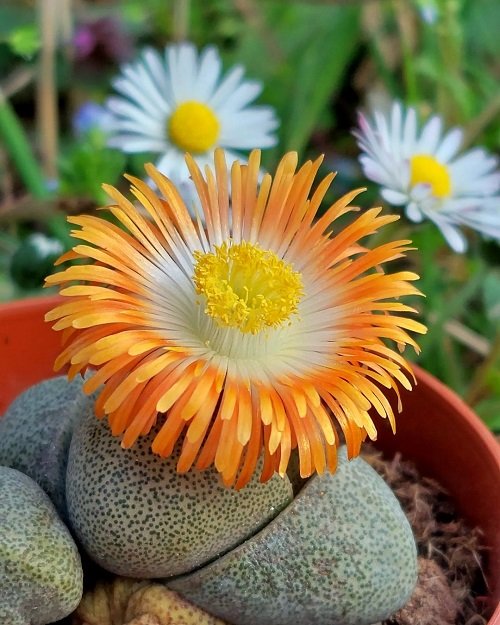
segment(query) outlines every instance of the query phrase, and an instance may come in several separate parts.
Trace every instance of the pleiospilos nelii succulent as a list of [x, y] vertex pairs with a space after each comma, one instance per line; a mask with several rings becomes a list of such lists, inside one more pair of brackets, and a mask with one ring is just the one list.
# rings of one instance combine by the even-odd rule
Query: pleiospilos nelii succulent
[[90, 403], [76, 428], [70, 450], [67, 480], [67, 501], [71, 524], [84, 547], [101, 566], [115, 573], [141, 577], [169, 577], [197, 569], [191, 574], [167, 583], [195, 604], [236, 625], [279, 625], [289, 623], [343, 625], [366, 625], [388, 616], [404, 604], [416, 583], [416, 550], [411, 529], [393, 493], [375, 471], [362, 459], [347, 461], [345, 448], [340, 448], [338, 472], [309, 479], [292, 502], [289, 481], [276, 476], [264, 485], [253, 481], [240, 492], [222, 487], [214, 471], [194, 472], [179, 476], [175, 471], [178, 453], [165, 460], [150, 452], [151, 433], [130, 450], [123, 450], [105, 423], [95, 418]]
[[65, 480], [68, 450], [74, 425], [80, 414], [79, 404], [87, 398], [82, 392], [83, 377], [78, 376], [70, 383], [64, 375], [35, 384], [19, 395], [0, 419], [0, 465], [14, 468], [30, 476], [49, 496], [62, 517], [66, 519], [65, 490]]
[[31, 478], [12, 468], [0, 466], [0, 624], [5, 625], [44, 625], [63, 618], [76, 608], [82, 596], [82, 569], [78, 550], [66, 527], [59, 519], [55, 509], [49, 498]]
[[339, 451], [339, 464], [336, 474], [311, 477], [290, 505], [257, 534], [221, 558], [188, 575], [169, 582], [169, 586], [191, 601], [221, 618], [240, 625], [278, 625], [299, 623], [303, 625], [367, 625], [386, 618], [409, 600], [417, 579], [416, 547], [410, 526], [395, 496], [380, 476], [362, 459], [348, 460], [343, 446]]
[[[341, 449], [337, 474], [311, 478], [291, 503], [291, 484], [276, 476], [264, 486], [253, 482], [240, 493], [220, 486], [216, 472], [191, 473], [183, 477], [175, 473], [176, 455], [166, 461], [150, 453], [148, 436], [134, 450], [122, 450], [104, 422], [95, 419], [91, 402], [80, 401], [67, 481], [70, 518], [77, 533], [93, 557], [106, 568], [131, 575], [164, 577], [201, 567], [193, 573], [168, 582], [170, 586], [207, 611], [238, 625], [275, 625], [283, 623], [361, 625], [386, 617], [406, 602], [416, 580], [416, 552], [410, 528], [394, 496], [378, 475], [361, 458], [348, 463]], [[18, 593], [14, 601], [5, 602], [4, 618], [23, 625], [32, 603], [39, 601], [39, 589], [17, 583]], [[12, 495], [35, 489], [39, 495], [29, 497], [35, 503], [43, 494], [29, 478], [14, 470], [3, 468], [5, 489]], [[57, 618], [73, 609], [70, 592], [63, 607], [49, 606], [48, 616], [39, 610], [41, 624]], [[15, 521], [16, 546], [27, 532]], [[229, 549], [226, 555], [203, 567], [203, 563]], [[81, 568], [79, 581], [72, 580], [76, 594], [81, 593]], [[18, 600], [21, 588], [26, 588], [27, 603]], [[56, 519], [52, 509], [52, 518], [57, 527], [64, 528]], [[50, 596], [44, 585], [41, 596]], [[12, 506], [18, 515], [20, 502]], [[74, 556], [76, 549], [67, 535]], [[23, 561], [17, 552], [13, 559]], [[49, 393], [59, 387], [52, 384]], [[228, 529], [233, 531], [228, 542]]]
[[91, 557], [105, 569], [118, 574], [146, 578], [168, 577], [191, 570], [229, 550], [263, 526], [293, 499], [290, 481], [276, 476], [265, 484], [259, 483], [257, 475], [241, 492], [224, 487], [215, 471], [191, 472], [180, 476], [175, 470], [180, 450], [165, 459], [151, 453], [150, 446], [156, 430], [139, 440], [132, 450], [124, 450], [105, 422], [96, 419], [90, 402], [74, 431], [69, 454], [66, 484], [68, 513], [71, 525], [78, 538]]

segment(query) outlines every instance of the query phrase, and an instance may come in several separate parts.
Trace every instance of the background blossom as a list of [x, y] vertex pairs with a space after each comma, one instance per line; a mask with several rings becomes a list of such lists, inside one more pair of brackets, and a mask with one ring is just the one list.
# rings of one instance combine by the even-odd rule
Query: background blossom
[[278, 125], [274, 110], [268, 106], [258, 106], [251, 104], [261, 92], [263, 86], [257, 81], [244, 79], [244, 69], [239, 64], [223, 75], [221, 57], [214, 46], [208, 46], [199, 53], [191, 42], [166, 46], [162, 54], [150, 48], [144, 50], [138, 60], [123, 66], [121, 75], [112, 82], [119, 95], [110, 97], [106, 105], [114, 117], [109, 126], [111, 134], [109, 144], [126, 152], [151, 152], [159, 155], [156, 165], [159, 171], [181, 184], [190, 177], [183, 156], [190, 151], [201, 168], [213, 161], [214, 149], [219, 146], [225, 148], [228, 160], [232, 161], [241, 157], [241, 153], [253, 148], [266, 148], [276, 144], [277, 139], [274, 133]]
[[416, 110], [412, 108], [404, 109], [400, 103], [394, 103], [388, 115], [376, 110], [371, 119], [359, 114], [359, 127], [355, 134], [362, 152], [360, 159], [365, 176], [381, 185], [381, 195], [389, 204], [405, 207], [406, 216], [416, 223], [428, 218], [437, 225], [451, 247], [457, 252], [464, 252], [467, 246], [466, 240], [457, 226], [466, 225], [489, 237], [500, 240], [500, 175], [497, 158], [481, 148], [475, 148], [460, 154], [463, 132], [458, 127], [443, 133], [443, 120], [438, 116], [433, 116], [419, 129]]

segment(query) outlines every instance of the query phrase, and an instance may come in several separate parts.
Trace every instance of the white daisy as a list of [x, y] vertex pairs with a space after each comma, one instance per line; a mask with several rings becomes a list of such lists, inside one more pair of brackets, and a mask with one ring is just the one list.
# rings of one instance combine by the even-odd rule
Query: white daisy
[[121, 75], [113, 81], [114, 88], [121, 95], [108, 98], [107, 107], [112, 114], [109, 144], [128, 153], [151, 151], [160, 155], [155, 167], [180, 185], [186, 184], [189, 176], [184, 156], [188, 151], [202, 169], [212, 161], [215, 148], [223, 147], [229, 161], [242, 160], [239, 151], [274, 146], [278, 140], [273, 132], [278, 125], [273, 108], [266, 106], [249, 106], [262, 91], [262, 86], [258, 81], [243, 80], [244, 70], [239, 64], [222, 77], [222, 61], [215, 47], [206, 47], [199, 55], [193, 43], [183, 43], [166, 46], [163, 56], [153, 49], [145, 49], [137, 61], [123, 66]]
[[443, 122], [439, 116], [432, 116], [420, 130], [415, 109], [409, 108], [405, 111], [400, 103], [394, 103], [388, 115], [375, 111], [371, 120], [359, 114], [359, 129], [354, 132], [363, 153], [359, 158], [365, 175], [382, 186], [381, 195], [391, 205], [404, 206], [407, 217], [416, 223], [428, 218], [436, 224], [451, 247], [457, 252], [464, 252], [467, 246], [466, 240], [457, 226], [466, 225], [489, 237], [500, 240], [500, 175], [497, 158], [480, 147], [459, 154], [464, 132], [456, 127], [443, 134]]

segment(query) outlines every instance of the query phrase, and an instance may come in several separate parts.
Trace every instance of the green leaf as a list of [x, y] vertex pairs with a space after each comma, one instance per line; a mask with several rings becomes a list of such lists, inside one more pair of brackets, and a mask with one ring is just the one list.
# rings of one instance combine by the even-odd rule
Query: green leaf
[[492, 321], [500, 321], [500, 271], [491, 270], [485, 278], [483, 286], [483, 300], [487, 316]]
[[0, 3], [0, 41], [7, 41], [12, 32], [25, 26], [33, 24], [34, 20], [34, 8], [27, 3], [16, 1], [7, 2], [6, 0], [2, 0]]
[[493, 393], [500, 396], [500, 359], [497, 359], [497, 362], [492, 364], [486, 374], [486, 384], [489, 390]]
[[[261, 79], [265, 85], [265, 90], [260, 102], [274, 106], [281, 121], [280, 134], [280, 146], [272, 153], [276, 158], [279, 152], [290, 150], [303, 151], [313, 132], [328, 116], [330, 103], [335, 97], [342, 84], [354, 55], [358, 50], [361, 36], [360, 17], [360, 6], [337, 6], [301, 3], [270, 3], [261, 3], [263, 27], [246, 27], [228, 61], [244, 63], [249, 77]], [[272, 151], [266, 150], [266, 158]]]
[[36, 24], [27, 24], [14, 29], [7, 38], [7, 42], [14, 53], [27, 59], [29, 59], [37, 53], [41, 46], [41, 41], [37, 26]]
[[60, 161], [60, 195], [73, 197], [77, 196], [94, 201], [97, 205], [107, 204], [107, 196], [102, 189], [102, 181], [114, 185], [124, 170], [126, 158], [121, 152], [107, 147], [101, 142], [97, 140], [95, 134], [89, 133], [81, 142], [73, 146]]
[[489, 428], [495, 432], [500, 432], [500, 396], [484, 399], [473, 408]]
[[494, 58], [500, 56], [500, 39], [498, 36], [498, 29], [492, 25], [500, 23], [500, 4], [495, 0], [473, 0], [468, 3], [468, 10], [464, 20], [464, 25], [466, 28], [466, 36], [472, 46], [476, 49], [483, 50], [491, 54]]
[[[469, 303], [481, 288], [484, 280], [484, 269], [480, 266], [474, 275], [472, 275], [468, 281], [445, 299], [439, 299], [439, 309], [434, 311], [435, 316], [429, 325], [428, 333], [422, 337], [419, 342], [421, 348], [424, 353], [426, 348], [434, 343], [440, 344], [444, 330], [444, 325], [447, 320], [452, 319], [459, 319], [467, 310]], [[436, 297], [435, 301], [439, 298]]]
[[[341, 85], [352, 57], [358, 45], [360, 29], [358, 7], [328, 7], [323, 16], [324, 22], [316, 24], [316, 28], [310, 30], [311, 36], [305, 45], [296, 50], [288, 63], [294, 68], [287, 96], [288, 105], [284, 111], [283, 129], [284, 133], [284, 150], [295, 150], [302, 151], [309, 139], [324, 111], [337, 92]], [[299, 16], [306, 24], [310, 23], [309, 13], [312, 7], [300, 7], [303, 14]]]

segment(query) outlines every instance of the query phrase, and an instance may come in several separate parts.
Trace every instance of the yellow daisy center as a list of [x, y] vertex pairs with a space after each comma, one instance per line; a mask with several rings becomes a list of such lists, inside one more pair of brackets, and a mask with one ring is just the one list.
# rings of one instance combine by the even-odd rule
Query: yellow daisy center
[[206, 313], [213, 318], [222, 326], [237, 328], [242, 332], [255, 334], [267, 327], [280, 327], [297, 311], [298, 304], [303, 294], [302, 274], [293, 270], [292, 266], [278, 257], [274, 252], [261, 249], [258, 245], [247, 242], [236, 244], [225, 242], [220, 246], [216, 246], [214, 252], [209, 253], [195, 252], [195, 266], [193, 278], [197, 293], [206, 297]]
[[185, 151], [193, 153], [201, 153], [207, 151], [215, 145], [219, 136], [220, 128], [220, 124], [217, 117], [210, 107], [203, 103], [195, 101], [186, 101], [178, 106], [168, 120], [168, 131], [170, 139], [176, 146]]
[[442, 198], [448, 197], [451, 193], [451, 180], [448, 168], [436, 160], [433, 156], [427, 155], [415, 155], [411, 158], [410, 165], [411, 174], [410, 183], [412, 187], [418, 184], [429, 184], [435, 197]]

